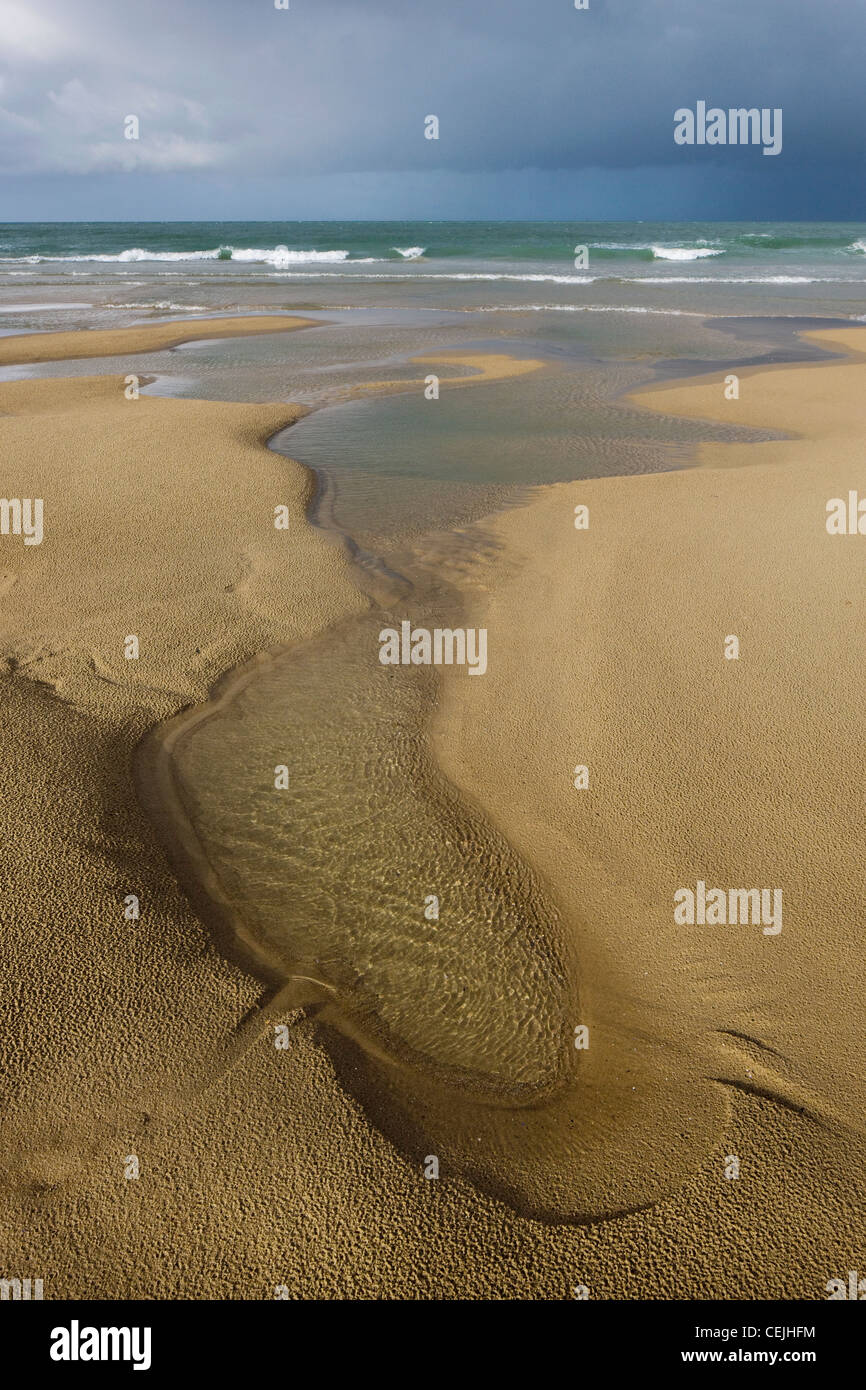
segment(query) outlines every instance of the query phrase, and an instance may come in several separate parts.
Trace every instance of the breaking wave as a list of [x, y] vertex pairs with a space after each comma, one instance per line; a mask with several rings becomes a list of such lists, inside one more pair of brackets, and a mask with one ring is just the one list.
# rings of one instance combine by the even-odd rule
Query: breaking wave
[[650, 248], [655, 259], [678, 261], [691, 261], [725, 254], [725, 250], [706, 247], [667, 247], [654, 245]]

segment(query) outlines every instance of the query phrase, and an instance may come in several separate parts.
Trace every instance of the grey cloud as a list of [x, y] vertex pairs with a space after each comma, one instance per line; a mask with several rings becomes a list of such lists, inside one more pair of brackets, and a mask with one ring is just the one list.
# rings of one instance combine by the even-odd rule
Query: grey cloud
[[[118, 6], [114, 0], [43, 0], [38, 11], [18, 0], [0, 0], [0, 31], [6, 31], [0, 64], [0, 167], [6, 174], [197, 171], [244, 178], [326, 174], [467, 173], [706, 166], [747, 168], [752, 150], [678, 148], [673, 141], [673, 111], [703, 98], [711, 104], [783, 107], [787, 167], [861, 160], [864, 150], [859, 96], [866, 48], [866, 15], [861, 0], [730, 0], [723, 6], [695, 0], [590, 0], [590, 11], [576, 11], [568, 0], [356, 0], [291, 0], [291, 10], [278, 12], [268, 0], [152, 0], [144, 7]], [[130, 112], [141, 117], [141, 141], [123, 141], [123, 119]], [[440, 118], [440, 140], [423, 139], [423, 118], [432, 113]]]

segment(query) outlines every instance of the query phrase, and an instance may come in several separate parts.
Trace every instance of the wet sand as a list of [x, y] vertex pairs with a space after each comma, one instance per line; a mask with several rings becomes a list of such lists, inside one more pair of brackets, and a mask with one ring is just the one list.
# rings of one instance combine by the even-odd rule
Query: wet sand
[[[205, 697], [218, 674], [290, 642], [302, 663], [324, 630], [348, 656], [368, 614], [345, 552], [305, 522], [310, 476], [262, 445], [295, 408], [124, 397], [121, 377], [0, 385], [5, 494], [46, 498], [45, 542], [36, 548], [2, 537], [5, 740], [1, 901], [9, 1003], [1, 1151], [4, 1267], [45, 1279], [45, 1297], [271, 1297], [278, 1283], [299, 1297], [567, 1297], [580, 1282], [596, 1297], [823, 1297], [826, 1280], [856, 1266], [862, 1211], [862, 965], [856, 904], [863, 902], [858, 746], [864, 619], [857, 538], [825, 535], [824, 502], [856, 486], [866, 368], [859, 362], [743, 373], [740, 402], [725, 402], [720, 379], [640, 394], [644, 407], [782, 429], [803, 436], [778, 443], [703, 446], [697, 471], [557, 486], [469, 533], [479, 564], [460, 596], [470, 624], [488, 626], [491, 664], [483, 680], [444, 676], [431, 736], [414, 731], [450, 797], [439, 812], [474, 819], [525, 867], [556, 919], [591, 1046], [578, 1060], [571, 1146], [525, 1145], [519, 1108], [493, 1104], [474, 1158], [467, 1123], [448, 1130], [454, 1093], [369, 1044], [363, 1020], [341, 1031], [322, 991], [280, 992], [283, 961], [254, 975], [214, 941], [181, 892], [131, 788], [134, 750], [150, 727]], [[776, 939], [750, 927], [676, 928], [671, 895], [697, 880], [782, 886], [786, 923]], [[725, 662], [721, 644], [734, 631], [743, 643], [739, 662]], [[590, 792], [571, 788], [574, 763], [590, 765]], [[820, 336], [851, 351], [862, 339], [855, 331]], [[427, 1153], [443, 1154], [439, 1181], [422, 1176]], [[590, 505], [590, 531], [574, 531], [574, 506]], [[290, 1022], [285, 1051], [273, 1046], [273, 1021]], [[141, 897], [141, 919], [124, 919], [126, 894]], [[139, 661], [124, 661], [123, 641], [139, 635]], [[289, 530], [273, 529], [274, 506], [288, 507]], [[131, 1153], [142, 1162], [137, 1182], [123, 1177]], [[535, 1157], [554, 1196], [546, 1212]], [[739, 1180], [724, 1177], [729, 1155], [741, 1159]]]
[[[591, 1019], [641, 1056], [655, 1039], [699, 1063], [693, 1096], [708, 1084], [734, 1105], [742, 1095], [771, 1097], [779, 1105], [750, 1136], [748, 1165], [761, 1179], [779, 1237], [805, 1248], [826, 1225], [815, 1206], [793, 1212], [785, 1195], [794, 1170], [824, 1168], [829, 1186], [850, 1184], [850, 1204], [831, 1244], [848, 1241], [852, 1260], [863, 1212], [862, 1165], [866, 1087], [859, 1061], [865, 1036], [862, 906], [866, 887], [860, 741], [866, 608], [862, 592], [862, 535], [828, 535], [826, 503], [857, 488], [866, 413], [863, 330], [836, 330], [808, 335], [851, 356], [841, 365], [744, 371], [738, 401], [725, 399], [725, 376], [640, 392], [634, 401], [652, 411], [787, 431], [784, 442], [701, 445], [697, 471], [551, 487], [526, 509], [501, 515], [483, 529], [511, 567], [470, 608], [469, 622], [489, 627], [490, 668], [484, 681], [446, 681], [433, 739], [439, 764], [458, 789], [477, 798], [510, 843], [552, 888], [573, 932]], [[678, 925], [673, 918], [674, 893], [700, 880], [709, 886], [771, 886], [783, 890], [784, 920], [778, 936], [755, 925]], [[797, 1156], [774, 1176], [767, 1156], [797, 1114]], [[624, 1081], [613, 1050], [600, 1064], [613, 1091]], [[590, 769], [588, 790], [575, 791], [570, 773], [577, 763]], [[704, 1239], [704, 1214], [693, 1212], [688, 1223], [695, 1241]], [[589, 507], [589, 530], [574, 529], [577, 505]], [[725, 659], [726, 640], [739, 637], [739, 659]], [[823, 1153], [829, 1131], [837, 1135], [832, 1166]], [[720, 1126], [714, 1142], [737, 1157]], [[801, 1297], [820, 1296], [803, 1280]], [[783, 1269], [764, 1273], [779, 1286]]]
[[124, 328], [8, 335], [0, 338], [0, 366], [31, 364], [59, 360], [128, 355], [172, 348], [188, 342], [285, 332], [315, 326], [316, 321], [294, 316], [260, 315], [163, 322]]
[[[468, 369], [468, 374], [461, 376], [449, 376], [437, 381], [438, 385], [447, 389], [463, 386], [473, 386], [485, 382], [496, 381], [524, 375], [545, 366], [541, 359], [526, 358], [522, 360], [510, 354], [486, 352], [482, 353], [432, 353], [410, 357], [410, 364], [421, 364], [432, 367], [454, 367]], [[417, 389], [424, 387], [427, 380], [429, 376], [361, 383], [347, 390], [347, 394], [353, 396], [369, 392]]]

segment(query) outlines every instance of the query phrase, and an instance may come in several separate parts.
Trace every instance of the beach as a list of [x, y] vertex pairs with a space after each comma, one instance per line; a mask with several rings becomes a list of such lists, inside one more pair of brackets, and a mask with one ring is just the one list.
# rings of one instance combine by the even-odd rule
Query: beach
[[[637, 411], [776, 434], [759, 442], [704, 442], [687, 470], [546, 484], [513, 508], [467, 523], [456, 554], [440, 541], [415, 552], [420, 568], [433, 561], [469, 625], [488, 630], [489, 664], [482, 680], [444, 667], [409, 705], [388, 766], [436, 803], [433, 831], [485, 849], [463, 864], [481, 899], [501, 892], [500, 866], [558, 965], [534, 989], [540, 1025], [529, 1109], [474, 1039], [473, 1068], [490, 1071], [485, 1095], [460, 1076], [461, 1032], [427, 1074], [422, 1009], [413, 1045], [396, 1057], [402, 1013], [378, 1036], [351, 1010], [350, 972], [297, 980], [253, 913], [247, 938], [234, 932], [252, 895], [235, 848], [230, 914], [215, 931], [201, 848], [229, 842], [245, 798], [208, 802], [207, 836], [180, 843], [179, 826], [195, 831], [194, 779], [171, 808], [149, 772], [167, 727], [191, 728], [232, 671], [243, 670], [248, 702], [270, 700], [290, 665], [327, 676], [328, 728], [375, 668], [379, 594], [360, 582], [351, 549], [307, 520], [314, 477], [265, 442], [304, 413], [299, 406], [125, 396], [123, 375], [0, 382], [5, 495], [46, 499], [43, 544], [2, 537], [3, 781], [4, 1085], [1, 1200], [3, 1267], [44, 1279], [47, 1298], [272, 1298], [278, 1285], [297, 1298], [571, 1298], [581, 1284], [596, 1298], [824, 1298], [827, 1280], [856, 1266], [863, 1196], [862, 959], [856, 928], [864, 893], [858, 723], [864, 627], [858, 536], [828, 535], [825, 504], [857, 487], [864, 395], [863, 329], [834, 327], [807, 340], [845, 360], [743, 370], [738, 401], [725, 399], [723, 373], [640, 391], [628, 404]], [[756, 924], [682, 926], [674, 920], [674, 893], [697, 884], [781, 888], [785, 921], [776, 936]], [[150, 324], [94, 349], [88, 332], [2, 344], [6, 363], [146, 352], [155, 346]], [[274, 332], [259, 320], [161, 325], [160, 346], [230, 331]], [[216, 713], [196, 727], [212, 730], [199, 778], [235, 745]], [[497, 363], [472, 360], [478, 393], [496, 390]], [[485, 1019], [508, 1018], [503, 991], [479, 996]], [[561, 1028], [569, 1063], [550, 1062], [540, 1043]], [[504, 1029], [495, 1056], [524, 1059]], [[585, 1054], [570, 1048], [575, 1026], [590, 1030]], [[440, 1156], [439, 1181], [424, 1178], [427, 1155]], [[388, 967], [398, 987], [402, 960], [397, 939]], [[589, 768], [589, 789], [574, 788], [575, 765]], [[575, 506], [589, 507], [589, 529], [574, 528]], [[725, 659], [728, 635], [740, 638], [739, 659]], [[249, 702], [240, 732], [258, 726]], [[321, 817], [340, 799], [325, 790]]]

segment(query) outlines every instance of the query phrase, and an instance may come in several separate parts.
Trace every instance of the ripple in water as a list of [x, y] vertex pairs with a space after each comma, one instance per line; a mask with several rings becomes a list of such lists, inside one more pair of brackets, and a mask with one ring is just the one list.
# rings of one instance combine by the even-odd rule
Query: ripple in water
[[[697, 1133], [717, 1119], [717, 1106], [700, 1090], [690, 1093], [688, 1133], [674, 1116], [681, 1107], [661, 1082], [672, 1064], [649, 1044], [617, 1074], [622, 1044], [598, 1031], [588, 1052], [574, 1049], [574, 1025], [587, 1021], [572, 943], [548, 890], [493, 826], [446, 781], [428, 755], [425, 732], [439, 677], [427, 668], [379, 666], [377, 632], [408, 614], [357, 617], [315, 640], [259, 660], [229, 679], [215, 699], [154, 731], [140, 750], [138, 774], [145, 801], [196, 904], [276, 981], [301, 980], [309, 1001], [321, 1005], [316, 1024], [342, 1079], [388, 1136], [420, 1167], [428, 1153], [439, 1156], [443, 1175], [463, 1175], [530, 1215], [569, 1221], [641, 1205], [674, 1187], [694, 1161]], [[424, 906], [433, 894], [439, 899], [439, 920], [427, 920]], [[288, 788], [275, 790], [275, 767], [288, 768]]]

